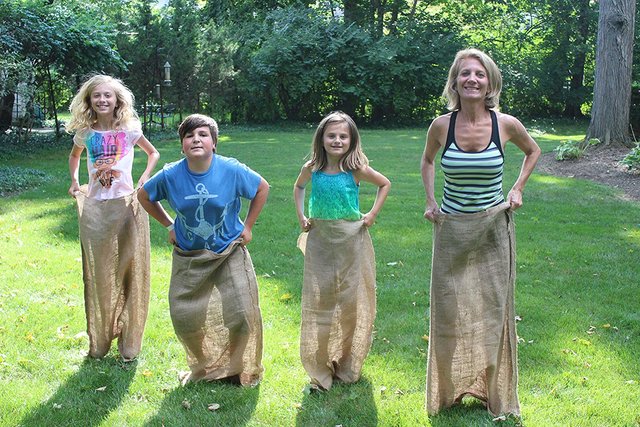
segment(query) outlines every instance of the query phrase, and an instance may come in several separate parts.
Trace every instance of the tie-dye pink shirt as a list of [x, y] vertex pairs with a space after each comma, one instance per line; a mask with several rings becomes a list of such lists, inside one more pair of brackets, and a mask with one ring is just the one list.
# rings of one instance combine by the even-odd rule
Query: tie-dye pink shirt
[[89, 175], [89, 191], [88, 196], [99, 200], [113, 199], [127, 195], [135, 191], [132, 176], [132, 169], [134, 154], [134, 146], [142, 134], [141, 129], [125, 130], [99, 131], [90, 129], [78, 132], [74, 137], [74, 143], [79, 146], [87, 148], [87, 163]]

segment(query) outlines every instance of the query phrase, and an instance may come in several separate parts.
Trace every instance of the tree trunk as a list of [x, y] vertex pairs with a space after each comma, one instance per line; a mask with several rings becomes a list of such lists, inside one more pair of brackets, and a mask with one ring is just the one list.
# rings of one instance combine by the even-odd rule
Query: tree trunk
[[11, 128], [12, 124], [12, 112], [15, 98], [13, 93], [9, 93], [0, 99], [0, 132], [3, 132]]
[[55, 93], [53, 86], [52, 78], [49, 66], [46, 66], [46, 73], [48, 82], [48, 86], [50, 98], [51, 106], [55, 122], [55, 133], [56, 137], [60, 136], [61, 132], [60, 131], [60, 125], [57, 114], [56, 102]]
[[601, 0], [599, 7], [599, 16], [597, 41], [594, 95], [591, 120], [585, 140], [585, 144], [592, 138], [597, 138], [606, 144], [613, 142], [620, 142], [626, 145], [630, 144], [629, 129], [629, 116], [632, 85], [631, 81], [635, 16], [635, 0]]
[[572, 118], [583, 117], [580, 106], [583, 101], [584, 93], [584, 87], [583, 83], [587, 52], [587, 42], [591, 29], [589, 23], [589, 19], [590, 9], [589, 4], [590, 0], [580, 0], [577, 34], [575, 43], [578, 47], [571, 69], [569, 96], [566, 103], [565, 110], [565, 115]]

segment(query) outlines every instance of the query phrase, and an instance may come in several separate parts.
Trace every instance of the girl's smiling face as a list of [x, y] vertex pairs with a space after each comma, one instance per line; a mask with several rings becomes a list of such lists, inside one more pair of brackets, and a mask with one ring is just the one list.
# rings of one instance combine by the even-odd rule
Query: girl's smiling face
[[347, 123], [343, 121], [344, 122], [338, 122], [327, 125], [323, 134], [323, 146], [329, 159], [338, 160], [342, 158], [349, 150], [351, 142], [351, 138], [350, 129]]
[[117, 106], [117, 97], [112, 87], [106, 82], [95, 87], [91, 93], [90, 101], [91, 103], [91, 107], [98, 116], [103, 116], [113, 117], [115, 109]]

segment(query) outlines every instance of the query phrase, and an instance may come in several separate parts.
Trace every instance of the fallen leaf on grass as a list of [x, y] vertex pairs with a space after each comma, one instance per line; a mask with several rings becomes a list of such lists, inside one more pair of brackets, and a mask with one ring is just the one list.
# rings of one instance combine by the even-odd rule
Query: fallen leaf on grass
[[608, 323], [604, 324], [601, 326], [606, 329], [610, 328], [612, 326]]
[[64, 325], [59, 327], [58, 327], [56, 331], [57, 338], [63, 340], [61, 339], [65, 339], [65, 333], [68, 329], [69, 327], [68, 325]]
[[425, 334], [425, 335], [422, 336], [421, 339], [426, 342], [430, 341], [429, 340], [429, 336]]
[[292, 406], [297, 409], [302, 409], [302, 404], [299, 402], [294, 402]]
[[290, 293], [286, 293], [282, 295], [281, 295], [279, 299], [282, 302], [289, 302], [293, 297], [294, 296]]
[[142, 375], [146, 377], [151, 377], [153, 374], [150, 370], [146, 369], [144, 371], [143, 369]]
[[385, 386], [381, 386], [380, 389], [380, 393], [383, 394], [387, 391], [387, 387]]
[[25, 336], [25, 339], [29, 342], [33, 342], [35, 339], [32, 332], [28, 332]]
[[106, 386], [101, 386], [103, 387], [100, 387], [94, 390], [97, 392], [104, 392], [106, 390]]
[[78, 333], [72, 337], [77, 340], [86, 339], [84, 338], [88, 339], [88, 336], [87, 332], [83, 331]]
[[181, 404], [183, 408], [188, 410], [191, 409], [191, 403], [186, 399], [184, 399]]
[[52, 405], [54, 409], [61, 409], [62, 407], [62, 405], [57, 403], [53, 403], [53, 405]]
[[208, 410], [213, 412], [219, 409], [221, 405], [216, 403], [212, 403], [207, 406], [207, 408]]

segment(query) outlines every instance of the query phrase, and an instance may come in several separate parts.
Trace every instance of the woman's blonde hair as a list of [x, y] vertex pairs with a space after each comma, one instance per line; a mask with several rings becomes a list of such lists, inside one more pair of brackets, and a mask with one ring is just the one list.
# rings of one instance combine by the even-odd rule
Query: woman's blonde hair
[[65, 128], [69, 132], [91, 128], [97, 119], [97, 115], [91, 105], [91, 96], [96, 87], [103, 84], [109, 85], [114, 91], [116, 98], [116, 106], [114, 112], [114, 129], [129, 129], [141, 126], [136, 112], [133, 108], [134, 102], [134, 96], [121, 80], [107, 75], [102, 75], [98, 74], [91, 77], [85, 81], [72, 100], [69, 109], [71, 113], [71, 119]]
[[311, 159], [307, 165], [311, 166], [313, 171], [322, 170], [327, 164], [327, 154], [324, 148], [323, 138], [326, 127], [332, 124], [339, 123], [345, 123], [349, 126], [350, 140], [350, 145], [346, 153], [340, 161], [340, 169], [343, 171], [348, 170], [352, 171], [357, 170], [368, 165], [368, 159], [362, 150], [360, 136], [356, 124], [350, 116], [341, 111], [333, 111], [323, 118], [315, 131], [312, 143]]
[[490, 109], [499, 109], [499, 99], [502, 87], [502, 78], [500, 70], [492, 59], [485, 53], [477, 49], [472, 48], [459, 51], [456, 56], [449, 70], [448, 79], [442, 95], [447, 101], [447, 108], [451, 111], [460, 110], [460, 98], [456, 88], [456, 80], [461, 68], [462, 62], [468, 58], [473, 58], [479, 61], [486, 70], [489, 83], [487, 93], [485, 97], [485, 106]]

